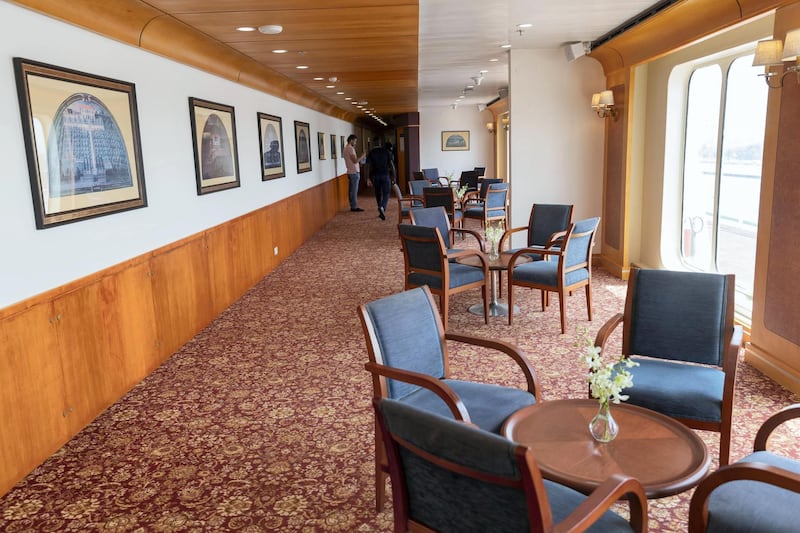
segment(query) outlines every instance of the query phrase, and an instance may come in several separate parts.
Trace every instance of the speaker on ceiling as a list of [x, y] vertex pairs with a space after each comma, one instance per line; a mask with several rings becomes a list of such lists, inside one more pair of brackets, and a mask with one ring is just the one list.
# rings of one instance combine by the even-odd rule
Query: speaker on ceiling
[[566, 57], [569, 62], [573, 61], [583, 56], [587, 53], [587, 48], [586, 43], [582, 42], [577, 42], [573, 43], [568, 43], [563, 47], [565, 52]]

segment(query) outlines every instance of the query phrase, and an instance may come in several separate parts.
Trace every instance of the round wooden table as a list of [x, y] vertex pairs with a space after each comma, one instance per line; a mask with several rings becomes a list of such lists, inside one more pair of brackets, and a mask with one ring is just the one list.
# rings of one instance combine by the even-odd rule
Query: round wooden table
[[[509, 262], [513, 254], [505, 252], [500, 252], [497, 258], [492, 259], [487, 256], [491, 279], [490, 292], [489, 316], [493, 317], [500, 316], [507, 316], [509, 311], [507, 305], [499, 301], [497, 296], [498, 272], [508, 270]], [[472, 266], [481, 267], [482, 265], [479, 259], [475, 256], [471, 256], [457, 259], [457, 262]], [[478, 303], [469, 307], [469, 312], [479, 316], [483, 316], [483, 303]], [[520, 264], [532, 261], [529, 257], [523, 255], [518, 258], [516, 264]], [[513, 312], [518, 313], [520, 309], [515, 305]]]
[[571, 487], [584, 493], [589, 493], [612, 474], [620, 473], [638, 478], [644, 487], [647, 498], [660, 498], [680, 493], [697, 485], [707, 474], [710, 462], [705, 444], [695, 432], [671, 418], [647, 409], [622, 403], [611, 405], [611, 413], [620, 426], [619, 434], [612, 442], [604, 444], [594, 441], [587, 426], [598, 410], [598, 401], [594, 399], [570, 399], [564, 400], [544, 401], [517, 411], [504, 424], [502, 434], [511, 440], [529, 446], [532, 450], [543, 477]]

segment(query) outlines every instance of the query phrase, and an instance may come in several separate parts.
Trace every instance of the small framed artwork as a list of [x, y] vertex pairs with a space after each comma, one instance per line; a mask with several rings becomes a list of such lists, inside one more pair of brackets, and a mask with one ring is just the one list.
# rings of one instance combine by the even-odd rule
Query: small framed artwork
[[297, 168], [297, 173], [304, 173], [312, 170], [312, 164], [310, 154], [310, 124], [305, 122], [294, 121]]
[[257, 112], [259, 131], [259, 142], [261, 157], [261, 165], [262, 181], [278, 178], [285, 177], [284, 154], [283, 156], [284, 145], [282, 131], [282, 121], [280, 117], [258, 112]]
[[441, 136], [441, 151], [470, 151], [470, 132], [466, 130], [464, 131], [442, 131]]
[[318, 140], [318, 144], [319, 160], [326, 160], [325, 141], [325, 135], [322, 131], [317, 133]]
[[344, 158], [345, 145], [345, 136], [340, 136], [340, 157], [343, 158]]
[[134, 84], [19, 58], [13, 58], [23, 133], [27, 156], [36, 227], [40, 229], [147, 206], [136, 98]]
[[335, 134], [331, 134], [330, 137], [330, 141], [331, 159], [337, 159], [338, 155], [337, 154], [337, 137]]
[[239, 177], [234, 108], [230, 106], [190, 97], [189, 101], [197, 190], [198, 195], [239, 187], [240, 183]]

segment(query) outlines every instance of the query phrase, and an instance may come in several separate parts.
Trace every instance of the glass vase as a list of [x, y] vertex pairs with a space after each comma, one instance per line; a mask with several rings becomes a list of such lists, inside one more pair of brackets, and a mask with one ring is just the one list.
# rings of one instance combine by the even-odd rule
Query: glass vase
[[496, 260], [499, 256], [498, 244], [499, 244], [497, 240], [491, 240], [487, 243], [489, 244], [489, 249], [488, 256], [490, 260]]
[[598, 413], [594, 416], [590, 422], [589, 427], [590, 432], [595, 440], [603, 443], [607, 443], [613, 440], [617, 435], [619, 431], [619, 426], [611, 414], [609, 401], [600, 402]]

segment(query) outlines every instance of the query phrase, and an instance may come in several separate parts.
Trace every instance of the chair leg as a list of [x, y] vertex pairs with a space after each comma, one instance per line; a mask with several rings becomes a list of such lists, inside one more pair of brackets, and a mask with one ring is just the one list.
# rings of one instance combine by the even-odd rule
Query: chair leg
[[448, 324], [448, 317], [449, 313], [448, 306], [448, 301], [449, 299], [444, 292], [440, 296], [440, 307], [442, 314], [443, 324], [446, 331]]
[[[376, 433], [375, 442], [375, 503], [377, 512], [381, 512], [384, 508], [386, 496], [386, 486], [387, 472], [383, 464], [387, 462], [385, 452], [380, 434]], [[376, 432], [379, 430], [376, 423]]]
[[489, 307], [488, 288], [488, 284], [494, 281], [490, 279], [485, 281], [484, 285], [482, 286], [483, 304], [485, 324], [489, 325]]
[[541, 302], [542, 311], [543, 313], [546, 309], [547, 305], [549, 304], [548, 299], [548, 291], [546, 291], [542, 289], [541, 291], [540, 289], [541, 295]]
[[511, 275], [509, 275], [508, 278], [508, 326], [512, 325], [514, 312], [513, 314], [514, 305], [513, 296], [514, 296], [513, 287], [511, 283]]
[[720, 433], [720, 442], [719, 446], [720, 450], [719, 459], [719, 467], [729, 465], [730, 453], [731, 428], [729, 424], [727, 428], [724, 423]]
[[592, 312], [591, 291], [591, 283], [590, 283], [585, 286], [586, 295], [586, 302], [588, 314], [588, 319], [591, 323], [592, 319]]
[[566, 324], [566, 295], [563, 290], [559, 290], [559, 306], [560, 310], [561, 332], [563, 334], [565, 334]]

